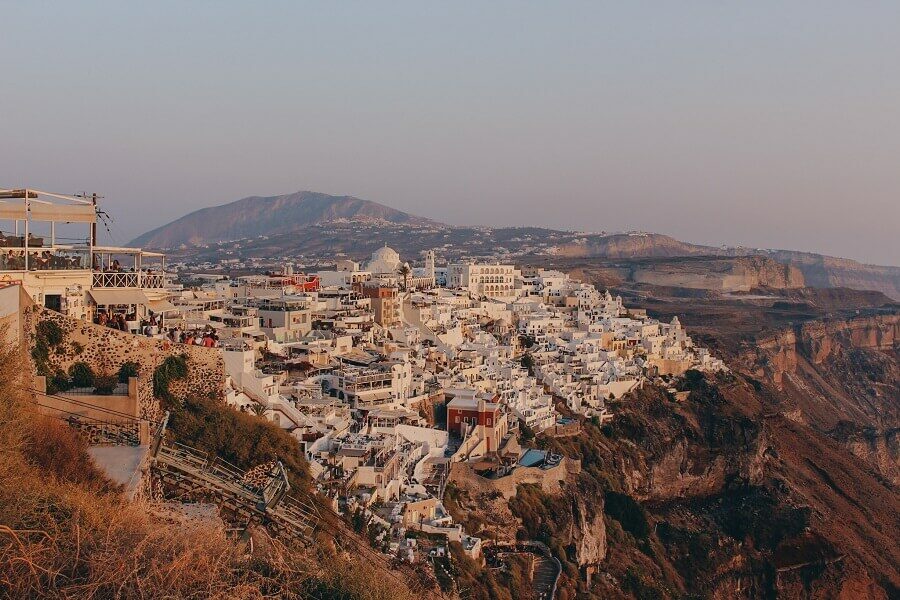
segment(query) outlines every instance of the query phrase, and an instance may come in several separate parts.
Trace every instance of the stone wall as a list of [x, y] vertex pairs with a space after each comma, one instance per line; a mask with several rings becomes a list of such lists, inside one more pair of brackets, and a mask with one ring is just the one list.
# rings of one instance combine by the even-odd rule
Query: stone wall
[[57, 323], [64, 333], [64, 342], [50, 351], [49, 365], [52, 370], [59, 369], [65, 371], [76, 362], [82, 361], [90, 365], [96, 374], [116, 374], [124, 362], [136, 362], [139, 366], [138, 394], [141, 418], [157, 420], [160, 416], [159, 400], [153, 397], [153, 372], [168, 356], [185, 355], [187, 359], [188, 375], [185, 379], [171, 382], [170, 391], [174, 397], [197, 396], [221, 397], [224, 389], [225, 371], [222, 350], [172, 343], [168, 341], [139, 336], [80, 320], [70, 318], [38, 305], [23, 305], [22, 312], [23, 331], [30, 350], [35, 341], [35, 329], [38, 323], [45, 320]]

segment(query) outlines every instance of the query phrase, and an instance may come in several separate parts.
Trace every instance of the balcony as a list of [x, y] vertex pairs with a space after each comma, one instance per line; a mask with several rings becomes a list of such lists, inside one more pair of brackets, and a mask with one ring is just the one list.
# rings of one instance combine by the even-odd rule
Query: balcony
[[105, 288], [129, 288], [160, 289], [165, 287], [165, 278], [164, 273], [144, 271], [136, 271], [132, 272], [97, 272], [93, 273], [93, 287], [102, 289]]
[[16, 248], [0, 247], [0, 271], [61, 271], [84, 270], [90, 269], [90, 250], [86, 248], [58, 247]]

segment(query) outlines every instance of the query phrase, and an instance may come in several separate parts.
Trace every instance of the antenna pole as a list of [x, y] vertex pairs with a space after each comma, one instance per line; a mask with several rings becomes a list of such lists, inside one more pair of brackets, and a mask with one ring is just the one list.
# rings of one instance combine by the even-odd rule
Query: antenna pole
[[92, 203], [94, 210], [95, 214], [95, 218], [91, 225], [91, 250], [96, 245], [97, 241], [97, 232], [96, 213], [97, 201], [98, 197], [96, 193], [93, 193], [91, 197]]

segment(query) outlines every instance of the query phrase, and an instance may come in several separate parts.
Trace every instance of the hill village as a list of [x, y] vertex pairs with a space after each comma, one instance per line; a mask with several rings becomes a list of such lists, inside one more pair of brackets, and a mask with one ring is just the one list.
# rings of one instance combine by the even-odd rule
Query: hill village
[[[475, 261], [441, 263], [433, 250], [411, 261], [384, 245], [362, 263], [340, 257], [328, 268], [299, 274], [290, 263], [277, 271], [229, 278], [220, 274], [172, 273], [162, 253], [96, 244], [96, 207], [86, 199], [12, 189], [0, 203], [3, 233], [0, 239], [0, 310], [26, 340], [44, 339], [33, 314], [81, 337], [65, 369], [52, 352], [32, 351], [36, 370], [34, 387], [45, 409], [87, 429], [97, 410], [128, 410], [136, 419], [159, 420], [145, 374], [128, 373], [123, 357], [109, 351], [121, 346], [123, 355], [151, 347], [168, 356], [208, 356], [209, 372], [192, 372], [185, 384], [280, 427], [298, 440], [317, 490], [340, 516], [366, 521], [374, 547], [410, 563], [447, 551], [438, 540], [458, 541], [473, 559], [484, 560], [483, 542], [455, 522], [444, 502], [448, 483], [463, 477], [497, 486], [562, 479], [572, 464], [534, 445], [535, 435], [566, 436], [578, 431], [583, 418], [602, 423], [616, 418], [616, 407], [641, 385], [662, 385], [677, 399], [673, 381], [688, 370], [723, 371], [723, 363], [692, 341], [676, 318], [664, 323], [608, 293], [557, 271]], [[135, 445], [155, 451], [148, 432], [140, 430]], [[60, 232], [76, 225], [85, 231], [63, 239]], [[74, 366], [84, 363], [97, 376], [86, 376]], [[107, 340], [94, 352], [90, 339]]]

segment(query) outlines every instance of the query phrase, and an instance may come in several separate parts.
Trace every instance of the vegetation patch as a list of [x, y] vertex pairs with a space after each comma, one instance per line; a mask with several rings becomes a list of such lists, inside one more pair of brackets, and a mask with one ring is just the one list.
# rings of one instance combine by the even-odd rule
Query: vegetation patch
[[78, 388], [86, 388], [94, 386], [95, 376], [93, 369], [87, 363], [80, 361], [74, 363], [70, 366], [68, 374], [70, 379], [71, 387]]
[[274, 424], [254, 416], [239, 412], [218, 401], [198, 397], [185, 399], [176, 403], [164, 403], [164, 408], [170, 411], [169, 432], [179, 442], [203, 451], [210, 452], [239, 467], [245, 469], [276, 460], [281, 460], [288, 474], [292, 487], [299, 490], [307, 489], [309, 484], [308, 467], [299, 444], [295, 438]]
[[183, 355], [173, 355], [166, 357], [160, 365], [155, 370], [153, 376], [153, 386], [154, 396], [165, 401], [169, 404], [176, 404], [177, 400], [173, 396], [170, 391], [170, 385], [173, 381], [185, 379], [188, 375], [187, 356]]
[[140, 365], [136, 362], [132, 361], [127, 361], [122, 363], [117, 373], [118, 382], [123, 383], [127, 383], [131, 377], [138, 377]]

